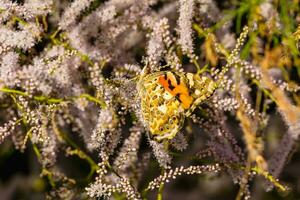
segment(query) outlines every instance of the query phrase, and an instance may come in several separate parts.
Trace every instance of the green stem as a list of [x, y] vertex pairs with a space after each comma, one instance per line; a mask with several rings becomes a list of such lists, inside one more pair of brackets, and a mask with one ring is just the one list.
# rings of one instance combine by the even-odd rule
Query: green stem
[[[53, 176], [51, 171], [50, 171], [44, 167], [42, 167], [42, 171], [41, 174], [42, 176], [46, 176], [52, 188], [55, 188], [56, 186], [54, 179], [53, 181]], [[40, 152], [36, 144], [31, 141], [31, 144], [39, 162], [41, 163], [42, 157]], [[29, 133], [29, 135], [30, 141], [31, 139], [31, 137]]]
[[55, 111], [52, 115], [52, 125], [55, 132], [67, 143], [72, 147], [75, 149], [67, 152], [71, 155], [77, 155], [78, 157], [83, 159], [87, 161], [90, 165], [90, 172], [87, 178], [88, 179], [92, 178], [91, 177], [94, 173], [96, 171], [99, 169], [99, 166], [94, 162], [92, 158], [85, 153], [85, 152], [80, 149], [78, 145], [69, 138], [67, 134], [60, 130], [57, 125], [55, 119]]
[[164, 183], [161, 183], [159, 188], [157, 196], [157, 200], [163, 200], [163, 195]]
[[[33, 99], [40, 102], [45, 102], [49, 104], [55, 104], [65, 102], [73, 101], [79, 98], [84, 98], [99, 105], [103, 108], [107, 107], [106, 106], [105, 102], [94, 97], [88, 94], [85, 93], [78, 96], [72, 97], [65, 97], [64, 99], [60, 98], [54, 98], [41, 95], [39, 96], [33, 96]], [[28, 93], [18, 90], [7, 88], [0, 88], [0, 92], [2, 92], [10, 94], [15, 94], [27, 97], [31, 97], [30, 96]]]
[[81, 150], [77, 148], [73, 150], [69, 150], [67, 153], [70, 155], [76, 155], [80, 158], [85, 160], [89, 163], [90, 167], [90, 171], [86, 179], [89, 180], [93, 175], [99, 168], [99, 166], [90, 158], [92, 157], [90, 157]]
[[43, 168], [41, 173], [43, 176], [47, 176], [47, 178], [52, 188], [55, 188], [56, 186], [54, 179], [53, 181], [53, 176], [52, 172], [45, 168]]
[[263, 93], [267, 96], [274, 102], [277, 104], [277, 101], [276, 100], [270, 92], [261, 86], [261, 85], [257, 80], [253, 79], [252, 82], [258, 86], [261, 90], [262, 92], [263, 90]]
[[11, 19], [14, 21], [17, 21], [18, 22], [24, 26], [26, 26], [28, 23], [20, 18], [15, 16]]
[[[274, 177], [268, 172], [256, 166], [250, 168], [250, 172], [254, 172], [258, 174], [263, 176], [266, 179], [272, 183], [275, 187], [284, 192], [290, 191], [288, 190], [290, 189], [286, 186], [282, 184]], [[246, 170], [247, 166], [243, 166], [238, 164], [231, 164], [229, 166], [235, 169]]]
[[201, 70], [200, 66], [197, 61], [196, 59], [192, 59], [192, 63], [196, 66], [197, 72], [197, 74], [199, 74]]
[[0, 88], [0, 91], [3, 92], [13, 94], [17, 94], [23, 96], [30, 96], [24, 92], [17, 90], [6, 88]]
[[100, 105], [102, 108], [106, 108], [106, 105], [104, 101], [100, 101], [100, 100], [88, 94], [82, 94], [77, 98], [85, 98], [90, 101]]
[[[50, 103], [60, 103], [65, 101], [65, 100], [57, 98], [52, 98], [40, 95], [41, 96], [34, 96], [33, 99], [37, 101], [45, 102]], [[5, 93], [21, 95], [22, 96], [29, 97], [30, 95], [28, 93], [18, 90], [7, 88], [0, 88], [0, 91]]]

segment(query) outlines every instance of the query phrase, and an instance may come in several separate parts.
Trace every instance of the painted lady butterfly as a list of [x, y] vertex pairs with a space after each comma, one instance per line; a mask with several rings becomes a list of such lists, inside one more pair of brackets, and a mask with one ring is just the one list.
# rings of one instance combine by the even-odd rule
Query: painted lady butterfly
[[144, 121], [150, 131], [151, 135], [157, 140], [172, 139], [182, 127], [184, 122], [185, 117], [190, 116], [193, 110], [202, 102], [212, 95], [217, 86], [217, 84], [211, 79], [205, 76], [200, 76], [195, 74], [175, 71], [159, 71], [161, 72], [156, 72], [146, 75], [142, 75], [137, 85], [138, 94], [141, 101], [141, 109]]

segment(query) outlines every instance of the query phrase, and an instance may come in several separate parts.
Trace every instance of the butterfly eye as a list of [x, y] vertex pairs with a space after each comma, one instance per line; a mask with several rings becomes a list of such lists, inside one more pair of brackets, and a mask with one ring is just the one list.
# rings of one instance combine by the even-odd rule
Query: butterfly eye
[[159, 130], [160, 131], [162, 132], [164, 129], [163, 127], [160, 127]]

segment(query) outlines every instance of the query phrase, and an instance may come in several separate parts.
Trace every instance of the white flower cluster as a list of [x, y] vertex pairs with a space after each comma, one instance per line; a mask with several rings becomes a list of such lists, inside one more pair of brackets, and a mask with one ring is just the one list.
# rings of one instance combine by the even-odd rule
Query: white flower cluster
[[176, 179], [178, 176], [186, 174], [187, 175], [199, 174], [208, 173], [216, 173], [220, 171], [221, 169], [218, 163], [213, 165], [207, 165], [191, 166], [184, 168], [183, 166], [168, 170], [158, 177], [149, 183], [148, 188], [148, 189], [152, 190], [156, 188], [159, 188], [161, 184], [166, 183], [173, 179]]
[[192, 25], [192, 20], [194, 12], [194, 0], [180, 0], [179, 3], [179, 17], [178, 21], [179, 31], [179, 37], [180, 35], [178, 42], [181, 46], [183, 52], [187, 53], [191, 58], [195, 57], [194, 53], [193, 44]]

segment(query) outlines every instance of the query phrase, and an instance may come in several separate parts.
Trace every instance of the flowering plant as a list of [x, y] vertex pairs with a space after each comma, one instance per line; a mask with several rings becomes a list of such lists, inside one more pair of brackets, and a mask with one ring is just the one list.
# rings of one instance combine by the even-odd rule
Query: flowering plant
[[[0, 99], [1, 105], [0, 152], [0, 193], [5, 200], [25, 195], [30, 199], [82, 199], [93, 198], [136, 199], [202, 199], [222, 198], [249, 199], [252, 195], [254, 199], [265, 199], [269, 191], [277, 191], [272, 196], [289, 195], [300, 196], [296, 186], [298, 172], [291, 171], [293, 178], [288, 185], [281, 180], [281, 173], [292, 167], [299, 167], [296, 162], [287, 163], [295, 151], [300, 132], [300, 104], [299, 92], [300, 62], [299, 51], [300, 29], [299, 23], [300, 15], [298, 1], [247, 0], [218, 2], [213, 0], [110, 0], [106, 1], [92, 0], [56, 1], [50, 0], [28, 0], [20, 1], [0, 0]], [[15, 171], [6, 174], [11, 167]], [[16, 175], [19, 170], [25, 175]], [[235, 184], [239, 189], [234, 192]]]

